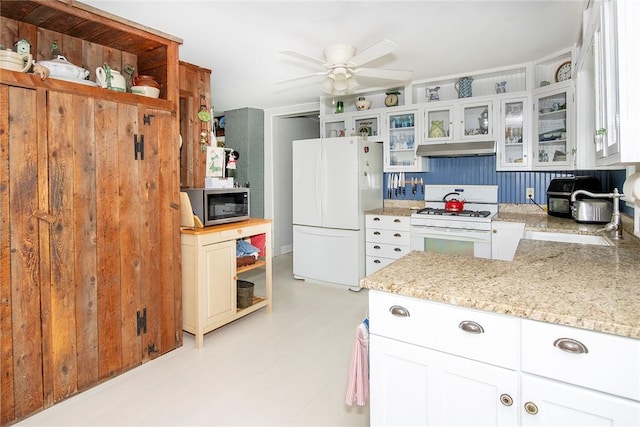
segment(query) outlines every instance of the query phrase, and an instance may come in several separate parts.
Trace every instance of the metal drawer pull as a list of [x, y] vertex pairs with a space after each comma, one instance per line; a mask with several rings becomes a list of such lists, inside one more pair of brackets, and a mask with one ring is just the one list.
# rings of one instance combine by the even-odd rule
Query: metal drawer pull
[[484, 333], [484, 330], [482, 326], [476, 322], [472, 321], [463, 321], [457, 326], [464, 331], [469, 333], [476, 334]]
[[510, 406], [513, 404], [513, 400], [511, 396], [507, 394], [502, 394], [500, 397], [500, 402], [505, 406]]
[[381, 234], [379, 231], [375, 231], [373, 234], [377, 236]]
[[394, 223], [399, 223], [402, 221], [396, 218], [395, 220], [394, 218]]
[[401, 248], [396, 248], [398, 247], [394, 248], [394, 251], [399, 252], [403, 251], [402, 250]]
[[381, 263], [381, 261], [377, 259], [376, 258], [373, 262], [377, 264]]
[[380, 249], [381, 247], [377, 245], [374, 245], [373, 248], [376, 249]]
[[397, 305], [394, 305], [389, 308], [390, 313], [395, 316], [400, 317], [410, 317], [410, 315], [409, 311], [405, 308], [401, 306]]
[[524, 404], [524, 407], [527, 413], [534, 415], [538, 413], [538, 409], [536, 404], [532, 402], [529, 401]]
[[588, 353], [588, 349], [585, 345], [578, 341], [570, 338], [560, 338], [554, 341], [553, 345], [559, 349], [566, 352], [576, 354], [584, 354]]
[[396, 233], [395, 232], [394, 237], [402, 237], [402, 235], [398, 233]]
[[378, 217], [375, 217], [374, 216], [373, 221], [379, 221], [382, 220]]

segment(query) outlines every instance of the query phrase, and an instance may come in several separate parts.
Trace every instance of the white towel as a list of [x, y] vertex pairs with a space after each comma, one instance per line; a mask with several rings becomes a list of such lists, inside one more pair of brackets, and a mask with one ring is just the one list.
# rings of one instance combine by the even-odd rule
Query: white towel
[[348, 379], [345, 402], [348, 406], [352, 406], [355, 401], [358, 406], [364, 406], [369, 396], [369, 363], [368, 358], [369, 354], [369, 333], [366, 323], [361, 323], [356, 329], [356, 337], [353, 347]]

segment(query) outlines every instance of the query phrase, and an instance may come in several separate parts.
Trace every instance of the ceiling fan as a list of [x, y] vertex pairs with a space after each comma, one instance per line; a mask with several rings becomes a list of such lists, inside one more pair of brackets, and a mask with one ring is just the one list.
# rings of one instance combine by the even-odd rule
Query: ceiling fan
[[368, 68], [361, 67], [394, 51], [398, 47], [395, 43], [384, 38], [371, 46], [359, 52], [352, 46], [343, 44], [328, 47], [323, 50], [324, 60], [319, 59], [294, 50], [284, 50], [280, 53], [301, 59], [325, 67], [325, 71], [304, 75], [278, 82], [283, 83], [318, 76], [325, 76], [320, 86], [325, 93], [332, 95], [344, 95], [353, 92], [359, 85], [354, 76], [383, 80], [400, 81], [407, 81], [411, 78], [413, 73], [409, 71]]

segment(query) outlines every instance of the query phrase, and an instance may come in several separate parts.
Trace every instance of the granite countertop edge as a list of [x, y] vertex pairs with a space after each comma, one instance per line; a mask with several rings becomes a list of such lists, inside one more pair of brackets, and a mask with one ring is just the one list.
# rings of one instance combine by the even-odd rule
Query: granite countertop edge
[[[384, 268], [361, 280], [361, 287], [458, 306], [633, 338], [640, 340], [640, 239], [625, 231], [623, 240], [615, 243], [615, 247], [605, 247], [541, 241], [521, 240], [513, 261], [502, 261], [413, 251]], [[525, 229], [539, 231], [590, 234], [603, 226], [600, 224], [579, 224], [570, 219], [552, 217], [543, 212], [502, 209], [494, 221], [525, 222]], [[385, 208], [366, 213], [378, 215], [411, 215], [411, 208]], [[625, 229], [630, 225], [625, 221]]]

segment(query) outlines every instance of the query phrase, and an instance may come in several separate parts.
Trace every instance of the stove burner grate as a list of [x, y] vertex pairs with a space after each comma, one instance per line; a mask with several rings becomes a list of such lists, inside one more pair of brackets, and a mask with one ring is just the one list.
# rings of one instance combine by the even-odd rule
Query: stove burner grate
[[465, 210], [456, 212], [452, 211], [448, 211], [444, 209], [432, 208], [424, 208], [417, 211], [418, 214], [440, 216], [449, 216], [472, 217], [477, 217], [481, 218], [490, 216], [492, 212], [488, 211], [479, 211]]

